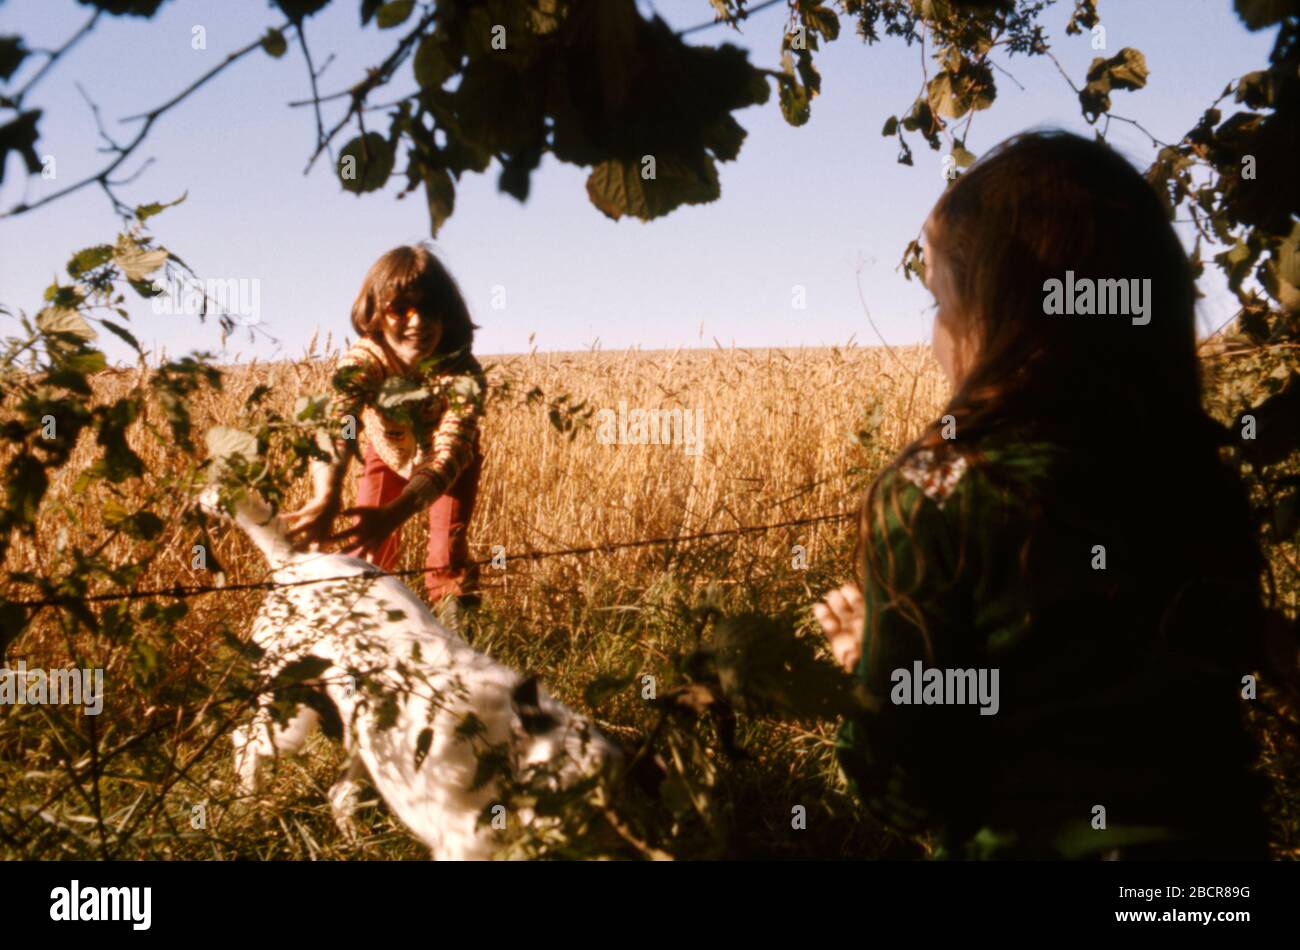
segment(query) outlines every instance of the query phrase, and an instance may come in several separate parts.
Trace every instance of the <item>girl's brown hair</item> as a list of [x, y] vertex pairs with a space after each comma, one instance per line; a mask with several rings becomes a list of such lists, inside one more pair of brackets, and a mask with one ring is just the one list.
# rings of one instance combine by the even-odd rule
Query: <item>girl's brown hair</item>
[[368, 271], [352, 308], [351, 321], [357, 333], [364, 336], [382, 333], [384, 315], [391, 304], [400, 313], [414, 307], [424, 318], [440, 320], [443, 334], [436, 353], [455, 358], [469, 355], [476, 326], [471, 320], [467, 306], [456, 282], [438, 258], [425, 245], [404, 245], [391, 250], [379, 258]]
[[[928, 248], [946, 265], [956, 303], [947, 328], [975, 358], [942, 414], [956, 419], [956, 441], [945, 441], [941, 421], [935, 421], [895, 460], [892, 469], [923, 450], [962, 452], [976, 465], [986, 436], [1018, 431], [1067, 450], [1101, 475], [1087, 484], [1088, 506], [1075, 496], [1049, 500], [1059, 508], [1109, 510], [1150, 539], [1153, 557], [1182, 569], [1223, 568], [1257, 593], [1262, 561], [1240, 480], [1216, 455], [1227, 434], [1203, 412], [1195, 327], [1195, 286], [1189, 262], [1159, 195], [1125, 159], [1102, 143], [1061, 132], [1034, 132], [1009, 139], [978, 162], [943, 193], [925, 226]], [[1070, 315], [1045, 312], [1046, 281], [1065, 281], [1067, 270], [1078, 280], [1150, 280], [1147, 324], [1135, 325], [1127, 314]], [[919, 608], [892, 585], [896, 565], [885, 563], [869, 536], [898, 505], [896, 493], [880, 489], [895, 478], [876, 481], [863, 504], [858, 557], [864, 574], [925, 632]], [[1033, 532], [1021, 553], [1022, 576], [1028, 572]], [[983, 465], [982, 471], [996, 482], [996, 467]], [[1185, 534], [1192, 548], [1176, 549]], [[914, 524], [915, 510], [903, 522]]]

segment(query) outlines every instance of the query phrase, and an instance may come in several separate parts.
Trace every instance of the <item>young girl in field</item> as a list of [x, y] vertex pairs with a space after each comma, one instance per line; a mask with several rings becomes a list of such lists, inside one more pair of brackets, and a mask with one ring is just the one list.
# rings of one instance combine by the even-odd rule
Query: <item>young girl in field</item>
[[[1216, 453], [1230, 436], [1203, 413], [1195, 342], [1193, 277], [1159, 198], [1138, 173], [1106, 146], [1065, 133], [1014, 138], [971, 168], [939, 200], [924, 228], [925, 277], [937, 303], [933, 348], [955, 391], [943, 413], [874, 483], [863, 505], [859, 552], [861, 586], [847, 585], [814, 609], [838, 660], [865, 683], [877, 706], [843, 724], [838, 743], [839, 764], [866, 808], [887, 825], [908, 834], [933, 831], [942, 857], [1263, 857], [1266, 853], [1254, 748], [1243, 727], [1243, 677], [1257, 669], [1263, 563], [1241, 483]], [[1052, 281], [1066, 281], [1069, 270], [1077, 294], [1087, 281], [1149, 279], [1148, 315], [1065, 313], [1044, 303]], [[974, 696], [976, 678], [945, 675], [954, 670], [984, 671], [995, 696]]]
[[[454, 606], [473, 606], [477, 573], [468, 562], [467, 528], [473, 512], [481, 466], [478, 426], [486, 387], [482, 368], [471, 354], [474, 326], [455, 281], [427, 247], [403, 245], [383, 255], [368, 271], [352, 310], [352, 324], [360, 338], [342, 358], [334, 379], [334, 413], [341, 425], [354, 419], [353, 427], [367, 442], [356, 507], [340, 511], [344, 476], [357, 441], [346, 437], [333, 447], [334, 463], [314, 467], [315, 495], [306, 506], [286, 516], [295, 542], [336, 544], [388, 571], [396, 567], [401, 526], [418, 512], [428, 509], [429, 531], [426, 584], [434, 602], [454, 596]], [[333, 520], [340, 514], [354, 518], [353, 526], [333, 534]]]

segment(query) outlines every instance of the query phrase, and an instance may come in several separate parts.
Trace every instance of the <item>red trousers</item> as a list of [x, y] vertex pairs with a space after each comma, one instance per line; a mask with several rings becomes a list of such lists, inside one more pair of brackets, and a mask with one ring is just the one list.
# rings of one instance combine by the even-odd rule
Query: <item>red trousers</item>
[[[476, 445], [473, 460], [468, 468], [460, 473], [449, 489], [428, 509], [429, 533], [425, 580], [431, 599], [435, 603], [445, 596], [471, 593], [477, 588], [478, 568], [469, 564], [467, 534], [475, 503], [481, 470], [482, 456]], [[377, 506], [390, 502], [399, 496], [408, 482], [385, 464], [371, 446], [367, 445], [357, 498], [357, 506]], [[377, 555], [368, 558], [384, 571], [395, 570], [399, 552], [399, 530], [384, 541]], [[346, 553], [361, 557], [367, 557], [358, 549]]]

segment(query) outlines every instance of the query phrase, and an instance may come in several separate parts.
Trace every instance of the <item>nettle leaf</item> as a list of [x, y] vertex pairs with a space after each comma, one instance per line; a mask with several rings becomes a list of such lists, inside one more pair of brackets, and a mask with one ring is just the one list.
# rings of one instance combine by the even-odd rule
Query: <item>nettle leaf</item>
[[145, 541], [152, 540], [162, 533], [165, 525], [161, 518], [149, 511], [129, 512], [117, 499], [111, 498], [104, 504], [102, 511], [104, 522], [107, 526], [120, 530], [129, 537]]
[[668, 156], [658, 156], [654, 179], [643, 178], [644, 163], [637, 161], [610, 160], [596, 165], [587, 180], [588, 194], [593, 204], [614, 221], [625, 215], [647, 221], [665, 214], [684, 204], [698, 204], [712, 202], [721, 195], [716, 166], [711, 158], [704, 158], [697, 166]]
[[131, 332], [122, 326], [106, 319], [101, 319], [101, 324], [112, 333], [125, 342], [138, 352], [141, 352], [141, 347], [138, 341]]
[[249, 461], [255, 460], [258, 456], [258, 439], [250, 433], [230, 427], [214, 426], [207, 431], [205, 438], [209, 458], [224, 459], [240, 456]]
[[[326, 414], [330, 400], [330, 396], [326, 394], [302, 396], [295, 401], [294, 416], [298, 421], [305, 421], [324, 418]], [[258, 401], [265, 395], [266, 387], [258, 387], [264, 391], [260, 394], [256, 393]]]
[[127, 235], [120, 235], [112, 258], [129, 281], [141, 281], [162, 267], [170, 257], [166, 249], [148, 249], [139, 245], [135, 240]]
[[394, 151], [385, 137], [377, 132], [369, 132], [348, 142], [341, 151], [337, 170], [343, 189], [357, 195], [381, 189], [391, 174], [394, 163]]
[[43, 308], [37, 315], [36, 320], [37, 329], [47, 336], [56, 335], [65, 335], [87, 342], [95, 339], [97, 335], [88, 322], [76, 311], [56, 306]]
[[80, 250], [74, 254], [67, 266], [68, 273], [74, 279], [109, 262], [113, 258], [114, 250], [112, 245], [102, 244]]
[[13, 35], [0, 36], [0, 79], [9, 80], [30, 51], [25, 47], [21, 36]]
[[376, 407], [383, 413], [396, 416], [408, 413], [411, 408], [428, 400], [432, 395], [429, 390], [414, 380], [398, 377], [390, 377], [381, 384], [375, 396]]

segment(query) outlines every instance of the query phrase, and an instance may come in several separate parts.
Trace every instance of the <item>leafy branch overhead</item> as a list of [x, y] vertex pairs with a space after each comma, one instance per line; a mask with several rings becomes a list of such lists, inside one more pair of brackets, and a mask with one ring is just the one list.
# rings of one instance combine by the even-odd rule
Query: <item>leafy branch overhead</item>
[[[486, 3], [442, 2], [403, 39], [419, 91], [394, 105], [386, 135], [367, 130], [344, 144], [336, 167], [344, 188], [359, 194], [383, 188], [404, 150], [404, 194], [423, 188], [434, 234], [454, 209], [456, 184], [466, 172], [484, 172], [494, 160], [500, 167], [498, 187], [522, 201], [528, 197], [532, 173], [547, 153], [568, 164], [591, 168], [587, 188], [592, 204], [614, 219], [628, 214], [648, 221], [682, 205], [714, 201], [720, 194], [716, 162], [735, 159], [746, 133], [731, 113], [766, 100], [768, 89], [764, 77], [735, 46], [689, 46], [659, 19], [644, 20], [631, 0], [549, 0], [535, 4], [490, 0]], [[389, 4], [375, 10], [381, 26], [395, 28], [415, 13], [411, 4]], [[361, 123], [366, 90], [352, 98], [349, 113]], [[384, 11], [401, 6], [385, 23]]]

